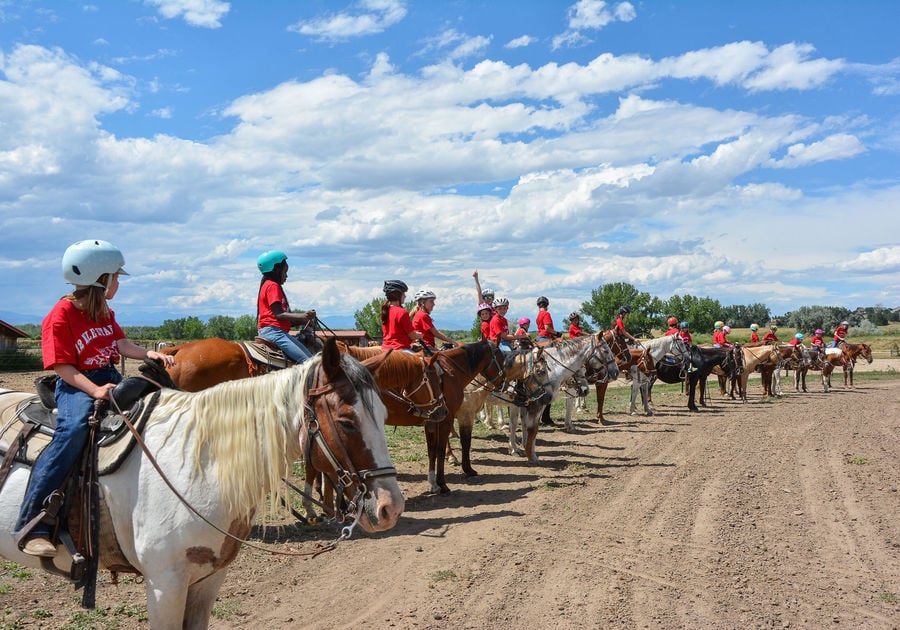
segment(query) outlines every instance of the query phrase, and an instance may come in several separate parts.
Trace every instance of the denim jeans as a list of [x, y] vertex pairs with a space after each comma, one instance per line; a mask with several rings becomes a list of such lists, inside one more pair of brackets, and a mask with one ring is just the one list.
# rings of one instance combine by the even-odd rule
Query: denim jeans
[[[57, 427], [50, 442], [40, 455], [32, 470], [19, 516], [13, 531], [19, 531], [42, 510], [45, 499], [54, 491], [61, 487], [74, 464], [79, 461], [89, 436], [88, 421], [93, 411], [94, 398], [60, 378], [57, 382], [55, 392], [58, 412]], [[82, 372], [96, 385], [121, 382], [122, 376], [113, 366]], [[32, 531], [34, 535], [49, 535], [49, 527], [41, 522]]]
[[272, 326], [267, 326], [258, 330], [258, 336], [259, 336], [276, 345], [288, 358], [297, 363], [302, 363], [313, 356], [310, 352], [299, 340], [280, 328]]

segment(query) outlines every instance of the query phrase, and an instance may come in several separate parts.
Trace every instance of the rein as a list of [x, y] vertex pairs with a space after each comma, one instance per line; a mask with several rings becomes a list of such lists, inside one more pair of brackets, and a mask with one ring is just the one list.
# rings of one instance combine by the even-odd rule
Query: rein
[[[111, 405], [122, 418], [126, 426], [153, 467], [170, 490], [189, 511], [225, 537], [248, 547], [274, 555], [292, 556], [297, 557], [308, 556], [315, 557], [327, 551], [333, 550], [339, 542], [349, 538], [362, 515], [362, 503], [356, 506], [355, 501], [360, 495], [355, 495], [353, 505], [358, 508], [352, 525], [343, 527], [340, 537], [328, 543], [318, 542], [316, 550], [308, 552], [283, 551], [266, 548], [234, 535], [218, 526], [197, 510], [177, 489], [163, 471], [136, 428], [120, 407], [114, 397], [110, 396]], [[314, 408], [307, 401], [306, 412], [314, 418], [308, 424], [315, 424], [315, 439], [340, 478], [341, 473], [345, 473], [336, 460], [319, 432]], [[363, 480], [379, 476], [396, 475], [396, 470], [392, 467], [383, 467], [361, 471]], [[318, 396], [332, 390], [334, 385], [328, 384], [327, 386], [309, 390], [309, 396]], [[358, 481], [361, 488], [366, 489], [365, 484], [360, 481], [360, 472], [355, 472], [350, 476]], [[334, 423], [329, 410], [328, 416], [332, 427]], [[155, 382], [148, 378], [142, 377], [149, 381]], [[346, 516], [342, 512], [342, 519]]]

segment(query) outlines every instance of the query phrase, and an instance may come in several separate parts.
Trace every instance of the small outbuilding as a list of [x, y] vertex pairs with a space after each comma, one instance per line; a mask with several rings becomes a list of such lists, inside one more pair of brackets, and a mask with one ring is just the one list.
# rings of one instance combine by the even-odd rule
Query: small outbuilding
[[354, 330], [345, 330], [323, 331], [316, 331], [317, 337], [324, 342], [327, 338], [332, 336], [348, 345], [365, 347], [369, 345], [373, 340], [366, 331]]
[[29, 338], [28, 334], [0, 319], [0, 353], [15, 353], [18, 348], [18, 339], [23, 338]]

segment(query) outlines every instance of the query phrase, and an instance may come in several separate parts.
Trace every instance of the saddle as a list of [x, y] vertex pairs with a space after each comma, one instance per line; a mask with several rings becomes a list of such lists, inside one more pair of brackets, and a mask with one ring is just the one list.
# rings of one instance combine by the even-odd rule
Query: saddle
[[[125, 421], [125, 415], [140, 433], [158, 400], [160, 387], [175, 387], [170, 377], [160, 365], [147, 361], [139, 368], [144, 376], [124, 379], [110, 393], [121, 413], [109, 411], [109, 401], [97, 400], [91, 422], [94, 439], [86, 448], [80, 466], [75, 466], [61, 488], [53, 492], [45, 503], [44, 510], [16, 534], [15, 540], [21, 547], [32, 529], [42, 521], [51, 526], [54, 540], [58, 537], [72, 557], [72, 564], [68, 573], [59, 570], [50, 559], [41, 559], [44, 570], [62, 575], [84, 589], [82, 606], [93, 609], [97, 571], [100, 555], [104, 556], [104, 564], [115, 576], [119, 572], [137, 572], [124, 557], [115, 539], [106, 505], [99, 498], [98, 477], [114, 472], [124, 461], [136, 442]], [[50, 442], [58, 423], [53, 393], [56, 375], [38, 379], [35, 383], [38, 394], [21, 400], [10, 417], [0, 418], [3, 423], [0, 427], [0, 488], [16, 462], [30, 468]]]
[[275, 370], [283, 369], [294, 364], [294, 362], [287, 358], [278, 346], [271, 342], [261, 337], [256, 337], [253, 342], [238, 342], [244, 351], [248, 359], [257, 366], [263, 369], [263, 373], [269, 369]]

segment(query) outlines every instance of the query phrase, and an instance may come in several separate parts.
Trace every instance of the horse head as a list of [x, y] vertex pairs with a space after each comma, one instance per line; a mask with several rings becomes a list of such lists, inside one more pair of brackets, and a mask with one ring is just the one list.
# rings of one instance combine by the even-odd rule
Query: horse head
[[307, 467], [324, 474], [336, 491], [334, 513], [342, 520], [352, 520], [369, 532], [384, 531], [394, 526], [404, 508], [404, 501], [387, 448], [384, 430], [386, 411], [372, 373], [385, 361], [385, 355], [380, 355], [362, 364], [338, 350], [333, 338], [328, 338], [322, 351], [320, 365], [310, 369], [306, 385], [308, 392], [305, 424], [301, 437]]

